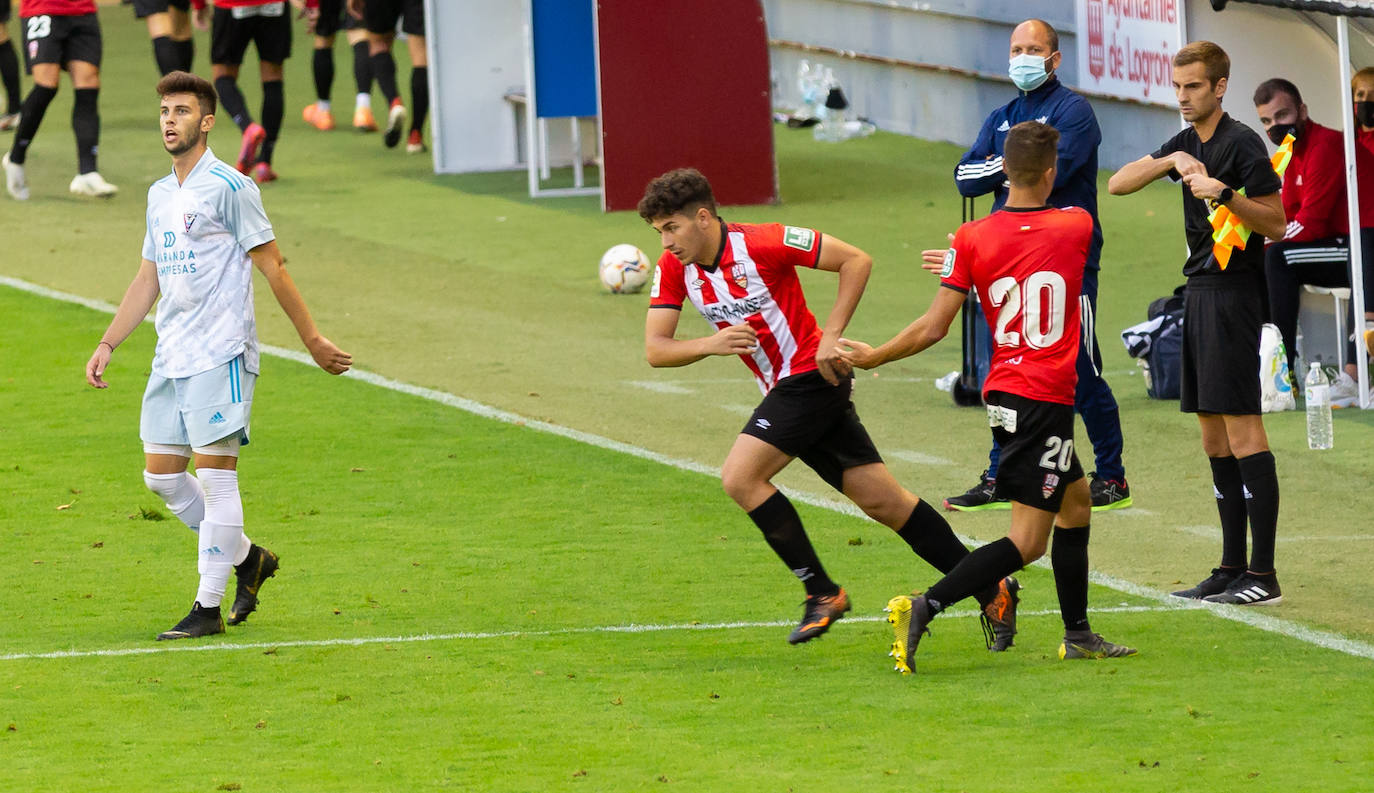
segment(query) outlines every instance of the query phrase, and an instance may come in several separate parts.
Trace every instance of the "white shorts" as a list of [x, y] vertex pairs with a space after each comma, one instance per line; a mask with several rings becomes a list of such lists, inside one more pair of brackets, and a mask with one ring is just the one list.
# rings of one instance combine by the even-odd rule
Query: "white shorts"
[[246, 445], [249, 439], [249, 418], [256, 375], [244, 371], [241, 356], [211, 370], [185, 378], [167, 379], [155, 373], [151, 374], [143, 399], [140, 423], [140, 437], [144, 442], [204, 447], [231, 436], [238, 436], [241, 444]]

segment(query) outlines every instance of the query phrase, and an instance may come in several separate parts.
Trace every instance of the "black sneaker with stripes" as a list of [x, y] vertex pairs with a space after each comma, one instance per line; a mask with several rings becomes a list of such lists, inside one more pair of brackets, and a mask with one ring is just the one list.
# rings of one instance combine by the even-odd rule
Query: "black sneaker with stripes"
[[1204, 598], [1205, 602], [1238, 605], [1274, 605], [1282, 601], [1281, 591], [1275, 575], [1256, 576], [1247, 572], [1234, 580], [1225, 591]]

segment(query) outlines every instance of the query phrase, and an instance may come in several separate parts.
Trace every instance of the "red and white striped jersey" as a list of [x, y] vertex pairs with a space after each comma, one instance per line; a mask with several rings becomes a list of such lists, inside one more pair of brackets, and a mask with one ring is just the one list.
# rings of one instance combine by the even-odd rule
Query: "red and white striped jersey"
[[650, 307], [680, 309], [687, 298], [717, 330], [746, 322], [757, 332], [758, 346], [753, 354], [739, 356], [754, 374], [764, 394], [787, 376], [817, 370], [815, 359], [822, 330], [807, 305], [795, 267], [816, 267], [820, 257], [821, 235], [817, 230], [774, 224], [721, 223], [723, 243], [717, 258], [711, 265], [683, 264], [667, 250], [656, 265]]
[[1000, 391], [1030, 399], [1068, 405], [1074, 404], [1080, 328], [1080, 299], [1084, 268], [1093, 234], [1092, 216], [1079, 207], [1060, 209], [1046, 207], [1030, 210], [1005, 208], [981, 219], [961, 225], [946, 256], [941, 285], [964, 292], [976, 287], [995, 343], [990, 367], [983, 392]]
[[78, 16], [98, 13], [95, 0], [21, 0], [19, 11], [20, 16], [25, 18], [43, 15], [60, 16]]

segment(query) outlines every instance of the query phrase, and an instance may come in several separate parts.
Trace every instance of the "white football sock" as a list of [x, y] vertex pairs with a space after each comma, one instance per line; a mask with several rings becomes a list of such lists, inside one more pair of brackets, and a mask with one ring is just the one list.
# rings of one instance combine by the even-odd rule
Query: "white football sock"
[[205, 502], [204, 493], [197, 478], [186, 472], [171, 474], [153, 474], [145, 470], [144, 475], [145, 483], [150, 490], [162, 498], [167, 508], [193, 531], [197, 531], [204, 517], [205, 511]]
[[371, 94], [359, 93], [355, 97], [355, 109], [366, 107], [370, 108], [371, 102]]
[[214, 607], [220, 605], [236, 560], [241, 561], [239, 554], [249, 542], [243, 533], [243, 512], [236, 470], [201, 468], [197, 473], [205, 495], [205, 516], [200, 524], [198, 550], [198, 567], [200, 582], [196, 599], [204, 607]]

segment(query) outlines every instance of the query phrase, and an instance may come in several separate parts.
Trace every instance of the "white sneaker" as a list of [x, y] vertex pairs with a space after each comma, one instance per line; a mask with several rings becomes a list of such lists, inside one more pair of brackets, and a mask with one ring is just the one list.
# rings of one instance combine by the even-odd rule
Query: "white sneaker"
[[0, 114], [0, 131], [9, 131], [17, 128], [20, 118], [20, 114], [16, 112], [8, 114]]
[[1329, 391], [1332, 406], [1338, 408], [1352, 407], [1357, 404], [1359, 397], [1359, 385], [1347, 372], [1342, 371], [1332, 380]]
[[5, 173], [7, 190], [14, 199], [22, 201], [29, 199], [30, 195], [25, 176], [24, 167], [11, 162], [9, 153], [7, 151], [0, 160], [1, 164]]
[[98, 197], [109, 197], [117, 193], [118, 188], [105, 181], [98, 172], [93, 171], [84, 174], [80, 174], [73, 179], [70, 185], [70, 192], [77, 194]]

